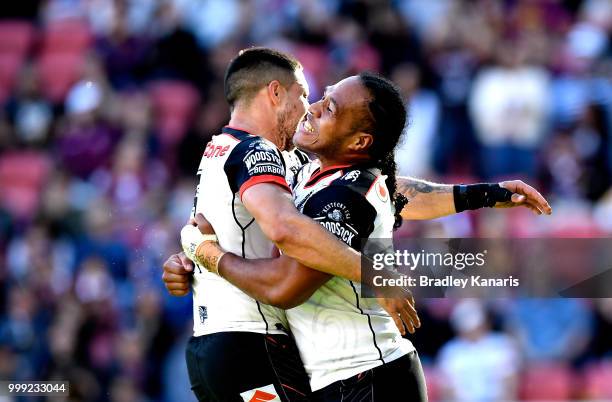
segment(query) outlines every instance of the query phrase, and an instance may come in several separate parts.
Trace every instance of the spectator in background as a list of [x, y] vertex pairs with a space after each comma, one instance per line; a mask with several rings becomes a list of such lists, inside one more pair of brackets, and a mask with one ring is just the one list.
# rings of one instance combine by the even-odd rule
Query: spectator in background
[[[228, 62], [243, 47], [266, 44], [295, 54], [303, 63], [314, 101], [322, 95], [323, 86], [364, 68], [382, 71], [400, 83], [411, 108], [411, 124], [398, 163], [403, 174], [442, 176], [440, 180], [483, 180], [512, 168], [523, 177], [536, 164], [524, 158], [535, 154], [543, 186], [555, 200], [556, 213], [544, 223], [519, 212], [505, 217], [481, 213], [451, 216], [434, 222], [406, 222], [404, 236], [466, 236], [568, 233], [567, 225], [597, 225], [605, 236], [612, 233], [612, 152], [610, 122], [612, 107], [612, 2], [608, 0], [555, 1], [413, 0], [22, 0], [0, 2], [0, 38], [0, 93], [8, 95], [0, 103], [0, 379], [34, 380], [69, 379], [72, 400], [171, 402], [192, 400], [183, 356], [178, 352], [191, 329], [192, 300], [153, 296], [159, 283], [160, 257], [175, 252], [176, 237], [193, 202], [194, 174], [208, 139], [228, 120], [221, 82]], [[500, 301], [508, 310], [506, 332], [516, 334], [529, 363], [552, 357], [558, 360], [612, 359], [610, 304], [601, 300], [590, 305], [574, 301], [513, 303]], [[423, 327], [414, 337], [424, 361], [467, 362], [469, 371], [449, 370], [457, 379], [492, 366], [512, 354], [506, 338], [484, 327], [476, 341], [461, 332], [453, 341], [448, 317], [455, 301], [440, 299], [421, 303]], [[49, 98], [50, 77], [38, 69], [49, 50], [46, 35], [53, 29], [62, 44], [74, 42], [60, 27], [87, 24], [78, 45], [78, 65], [59, 66], [57, 71], [74, 69], [80, 80], [94, 82], [93, 88], [78, 82], [64, 102]], [[178, 131], [176, 149], [164, 144], [165, 114], [175, 118], [174, 108], [163, 109], [151, 92], [158, 80], [177, 80], [199, 93], [197, 112]], [[33, 32], [33, 37], [19, 37], [14, 18]], [[27, 174], [42, 159], [50, 175]], [[477, 391], [489, 388], [487, 372], [474, 382]], [[508, 38], [519, 41], [517, 52], [506, 52]], [[486, 164], [477, 163], [483, 143], [488, 151]], [[459, 341], [479, 355], [459, 354]], [[449, 382], [449, 389], [467, 392], [470, 387]], [[491, 354], [491, 337], [505, 339]], [[468, 110], [479, 93], [480, 108]], [[25, 192], [40, 203], [23, 202]], [[21, 64], [11, 70], [16, 51]], [[52, 49], [60, 53], [70, 51], [62, 45]], [[496, 130], [482, 130], [489, 122]]]
[[8, 102], [6, 106], [10, 122], [14, 125], [16, 137], [19, 143], [25, 144], [38, 145], [38, 146], [46, 144], [52, 127], [54, 116], [52, 106], [48, 100], [44, 98], [40, 92], [39, 79], [33, 66], [25, 66], [21, 72], [14, 98]]
[[593, 313], [588, 308], [587, 304], [580, 299], [560, 298], [556, 299], [519, 299], [512, 301], [506, 321], [507, 332], [514, 334], [526, 359], [534, 361], [571, 361], [579, 357], [584, 351], [591, 338], [593, 329]]
[[[99, 56], [103, 59], [109, 79], [114, 88], [121, 90], [128, 89], [140, 84], [144, 79], [144, 64], [146, 56], [151, 52], [151, 39], [141, 33], [135, 33], [129, 28], [130, 20], [128, 16], [129, 10], [128, 6], [120, 2], [116, 3], [124, 5], [112, 8], [113, 12], [109, 22], [110, 27], [109, 32], [97, 38], [96, 49]], [[95, 15], [101, 11], [97, 9], [91, 13]]]
[[505, 40], [496, 47], [496, 64], [480, 71], [475, 80], [469, 103], [471, 115], [475, 125], [477, 136], [482, 146], [482, 166], [486, 166], [486, 172], [488, 179], [518, 173], [528, 177], [535, 177], [537, 152], [549, 123], [548, 115], [550, 107], [548, 73], [541, 67], [527, 65], [526, 42], [527, 38], [517, 41]]
[[429, 74], [432, 86], [440, 98], [441, 109], [438, 133], [434, 146], [434, 157], [433, 164], [436, 171], [441, 174], [464, 175], [473, 175], [481, 172], [478, 160], [474, 156], [479, 153], [479, 144], [474, 137], [473, 126], [467, 107], [467, 101], [478, 66], [488, 55], [486, 51], [491, 44], [493, 34], [483, 15], [472, 9], [478, 5], [467, 3], [441, 1], [439, 7], [429, 6], [428, 16], [421, 16], [417, 18], [440, 18], [437, 22], [430, 25], [424, 33], [423, 43], [425, 60], [423, 72]]
[[432, 175], [430, 170], [433, 145], [439, 125], [440, 111], [438, 96], [433, 92], [422, 88], [420, 84], [421, 76], [418, 66], [410, 64], [398, 65], [393, 71], [392, 79], [400, 88], [402, 95], [406, 101], [409, 114], [409, 122], [401, 142], [397, 148], [395, 156], [397, 161], [399, 174], [405, 176], [424, 177]]
[[510, 337], [504, 334], [494, 332], [490, 330], [485, 310], [478, 300], [472, 299], [466, 299], [459, 302], [451, 314], [451, 322], [457, 334], [455, 338], [442, 347], [438, 359], [438, 366], [442, 376], [442, 384], [444, 388], [445, 399], [455, 401], [475, 402], [516, 400], [517, 394], [518, 376], [520, 364], [518, 351]]
[[97, 83], [89, 81], [77, 83], [71, 90], [67, 97], [65, 108], [67, 114], [66, 120], [60, 129], [56, 141], [56, 150], [64, 168], [77, 177], [87, 179], [96, 169], [109, 163], [113, 149], [119, 134], [103, 117], [100, 109], [103, 101], [103, 91]]

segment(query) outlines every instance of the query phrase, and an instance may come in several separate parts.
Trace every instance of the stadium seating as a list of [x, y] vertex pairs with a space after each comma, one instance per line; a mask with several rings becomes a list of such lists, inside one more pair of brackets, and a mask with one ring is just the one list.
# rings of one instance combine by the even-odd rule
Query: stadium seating
[[17, 55], [23, 58], [29, 51], [34, 39], [35, 34], [35, 30], [32, 24], [22, 21], [2, 21], [0, 24], [0, 54], [8, 54]]
[[0, 53], [0, 105], [4, 104], [7, 100], [15, 87], [15, 84], [18, 72], [23, 63], [23, 57], [16, 53]]
[[0, 204], [19, 219], [30, 219], [38, 210], [40, 192], [44, 185], [45, 180], [49, 173], [51, 164], [47, 155], [34, 151], [14, 151], [16, 152], [6, 153], [0, 157], [0, 200]]
[[9, 20], [0, 22], [0, 106], [6, 102], [15, 86], [18, 71], [23, 64], [28, 54], [33, 42], [35, 34], [35, 30], [32, 24], [22, 21], [13, 21]]
[[525, 371], [520, 381], [521, 388], [520, 393], [522, 397], [521, 400], [533, 401], [534, 400], [564, 401], [569, 399], [572, 393], [573, 386], [572, 381], [572, 372], [568, 366], [558, 363], [537, 363], [528, 366]]
[[170, 80], [160, 80], [152, 83], [149, 89], [154, 109], [155, 120], [155, 124], [160, 136], [161, 141], [167, 145], [172, 145], [177, 144], [184, 135], [189, 127], [191, 119], [194, 115], [199, 99], [198, 91], [191, 85], [185, 82]]
[[78, 20], [61, 20], [48, 25], [44, 30], [42, 37], [42, 51], [45, 53], [50, 52], [83, 53], [90, 45], [93, 38], [88, 25], [82, 21]]
[[56, 103], [62, 102], [72, 84], [78, 79], [84, 60], [81, 54], [75, 53], [69, 53], [49, 52], [42, 55], [38, 61], [38, 71], [41, 82], [41, 88], [43, 95], [53, 102]]
[[594, 364], [588, 367], [585, 371], [584, 379], [585, 391], [589, 399], [604, 400], [612, 400], [612, 360], [609, 360]]

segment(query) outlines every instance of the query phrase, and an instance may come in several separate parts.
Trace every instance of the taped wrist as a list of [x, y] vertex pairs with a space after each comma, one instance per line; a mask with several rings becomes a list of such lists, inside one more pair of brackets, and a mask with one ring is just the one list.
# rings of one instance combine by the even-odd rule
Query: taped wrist
[[216, 242], [217, 240], [216, 235], [205, 235], [200, 232], [198, 228], [192, 225], [185, 225], [181, 231], [181, 245], [184, 252], [187, 257], [192, 261], [196, 262], [196, 251], [198, 247], [201, 243], [206, 242]]
[[210, 272], [220, 276], [219, 271], [219, 261], [226, 253], [219, 245], [217, 242], [210, 241], [206, 241], [201, 243], [196, 250], [196, 262], [200, 265], [204, 267]]
[[479, 184], [461, 185], [457, 185], [453, 186], [454, 201], [456, 212], [461, 212], [467, 210], [473, 210], [485, 207], [493, 207], [498, 202], [507, 202], [511, 200], [512, 192], [502, 187], [496, 183], [477, 183]]

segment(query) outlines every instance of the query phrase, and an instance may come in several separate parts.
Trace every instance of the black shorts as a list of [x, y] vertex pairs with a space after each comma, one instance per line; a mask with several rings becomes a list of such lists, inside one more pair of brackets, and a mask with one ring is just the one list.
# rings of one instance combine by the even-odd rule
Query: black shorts
[[313, 400], [319, 402], [354, 402], [428, 402], [425, 380], [421, 364], [417, 352], [414, 351], [389, 363], [361, 373], [348, 379], [339, 381], [313, 393]]
[[[185, 355], [192, 389], [199, 401], [243, 402], [245, 400], [268, 400], [270, 394], [276, 393], [283, 402], [302, 402], [311, 400], [308, 378], [293, 339], [285, 335], [266, 335], [248, 332], [224, 332], [190, 338]], [[249, 396], [245, 399], [241, 394], [250, 391], [248, 395], [256, 393], [260, 389], [257, 397]]]

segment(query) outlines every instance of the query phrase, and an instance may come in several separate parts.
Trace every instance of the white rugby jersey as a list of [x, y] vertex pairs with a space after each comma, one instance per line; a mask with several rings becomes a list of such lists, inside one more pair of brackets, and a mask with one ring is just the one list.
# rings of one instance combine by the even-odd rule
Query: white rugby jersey
[[[202, 213], [215, 229], [221, 248], [245, 258], [269, 258], [274, 244], [265, 237], [260, 227], [242, 203], [241, 197], [246, 188], [259, 183], [275, 183], [290, 191], [286, 179], [286, 173], [293, 177], [298, 167], [308, 161], [308, 157], [300, 151], [281, 153], [274, 144], [265, 139], [234, 128], [224, 127], [221, 134], [214, 136], [207, 146], [198, 169], [199, 183], [197, 187], [193, 214]], [[228, 282], [200, 267], [194, 269], [193, 292], [194, 336], [219, 332], [234, 331], [279, 334], [285, 333], [287, 322], [284, 310], [260, 303]]]
[[[342, 380], [396, 359], [415, 349], [409, 340], [402, 338], [392, 319], [380, 306], [375, 299], [360, 297], [362, 285], [339, 277], [334, 277], [316, 291], [306, 303], [286, 311], [290, 328], [298, 346], [305, 368], [311, 379], [311, 389], [315, 391], [337, 381]], [[385, 176], [380, 175], [380, 170], [346, 166], [329, 167], [321, 171], [316, 161], [305, 166], [299, 171], [293, 191], [295, 203], [298, 209], [318, 222], [339, 238], [356, 250], [360, 250], [362, 238], [392, 238], [394, 222], [394, 210], [385, 182]]]

